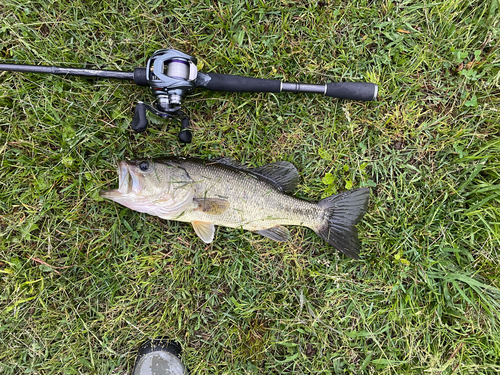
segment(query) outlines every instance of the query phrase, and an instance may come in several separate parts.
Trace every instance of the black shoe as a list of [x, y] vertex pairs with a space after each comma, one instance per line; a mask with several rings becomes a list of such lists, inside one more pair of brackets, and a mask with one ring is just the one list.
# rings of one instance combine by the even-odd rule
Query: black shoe
[[132, 375], [183, 375], [187, 373], [184, 366], [179, 357], [181, 352], [181, 348], [179, 344], [162, 339], [157, 339], [145, 342], [140, 347]]

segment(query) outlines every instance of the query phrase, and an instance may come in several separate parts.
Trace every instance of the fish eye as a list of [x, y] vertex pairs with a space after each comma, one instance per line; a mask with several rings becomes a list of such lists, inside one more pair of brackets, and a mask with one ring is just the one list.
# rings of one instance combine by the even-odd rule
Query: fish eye
[[149, 163], [145, 161], [144, 161], [139, 164], [139, 166], [140, 170], [145, 172], [146, 171], [149, 169]]

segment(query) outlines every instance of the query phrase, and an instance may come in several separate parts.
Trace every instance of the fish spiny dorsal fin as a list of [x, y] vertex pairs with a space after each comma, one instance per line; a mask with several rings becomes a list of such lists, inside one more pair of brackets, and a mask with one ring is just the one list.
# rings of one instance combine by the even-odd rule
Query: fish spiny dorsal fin
[[255, 168], [248, 168], [237, 161], [228, 157], [221, 158], [215, 159], [213, 161], [227, 166], [235, 168], [241, 171], [248, 172], [254, 175], [262, 177], [274, 183], [277, 188], [285, 192], [289, 192], [295, 190], [297, 187], [299, 179], [298, 171], [294, 165], [285, 161], [279, 161]]
[[218, 158], [211, 160], [214, 162], [238, 168], [239, 169], [246, 169], [246, 167], [244, 165], [237, 161], [231, 158], [227, 157], [220, 157], [222, 158]]
[[284, 192], [288, 192], [296, 189], [299, 181], [299, 175], [297, 170], [295, 166], [289, 162], [283, 161], [277, 161], [279, 162], [272, 163], [256, 168], [249, 170], [253, 173], [267, 178], [271, 180], [277, 184]]

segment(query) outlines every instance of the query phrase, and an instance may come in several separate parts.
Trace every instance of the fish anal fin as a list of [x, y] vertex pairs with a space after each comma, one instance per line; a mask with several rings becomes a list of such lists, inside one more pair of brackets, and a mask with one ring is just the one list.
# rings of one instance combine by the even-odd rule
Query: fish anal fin
[[279, 225], [273, 227], [261, 230], [255, 232], [270, 239], [275, 241], [282, 242], [288, 241], [290, 238], [290, 233], [289, 231], [286, 227]]
[[214, 237], [215, 227], [213, 223], [200, 221], [192, 221], [192, 224], [196, 234], [207, 244], [212, 242]]
[[297, 170], [295, 166], [291, 163], [284, 161], [279, 161], [277, 162], [268, 164], [257, 168], [251, 169], [251, 172], [255, 174], [260, 175], [276, 183], [283, 191], [288, 192], [296, 189], [299, 181], [299, 175]]
[[223, 213], [228, 209], [230, 205], [228, 201], [223, 199], [217, 198], [196, 198], [192, 200], [199, 205], [195, 210], [203, 212], [212, 215], [219, 215]]

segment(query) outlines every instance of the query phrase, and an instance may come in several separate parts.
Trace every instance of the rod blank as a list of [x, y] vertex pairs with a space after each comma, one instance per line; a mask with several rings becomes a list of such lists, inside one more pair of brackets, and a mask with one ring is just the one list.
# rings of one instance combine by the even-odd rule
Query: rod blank
[[0, 71], [10, 71], [28, 73], [40, 73], [62, 75], [84, 76], [89, 77], [98, 78], [96, 77], [113, 79], [134, 80], [134, 72], [125, 72], [109, 70], [99, 70], [75, 68], [67, 68], [51, 66], [43, 66], [16, 64], [0, 64]]

